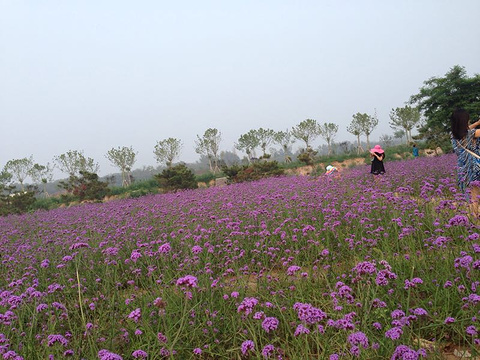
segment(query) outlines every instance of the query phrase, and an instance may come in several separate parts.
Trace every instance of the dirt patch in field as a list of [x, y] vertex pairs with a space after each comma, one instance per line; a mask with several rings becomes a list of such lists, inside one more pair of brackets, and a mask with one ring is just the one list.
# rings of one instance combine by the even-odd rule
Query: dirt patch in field
[[320, 172], [320, 173], [324, 172], [327, 165], [331, 165], [338, 168], [340, 172], [341, 170], [347, 168], [355, 166], [365, 165], [365, 158], [354, 158], [352, 159], [348, 159], [341, 162], [336, 161], [331, 163], [332, 164], [319, 163], [312, 166], [309, 165], [300, 167], [293, 169], [288, 169], [284, 172], [288, 175], [292, 175], [307, 176], [312, 174], [312, 172]]
[[452, 344], [448, 344], [442, 348], [442, 358], [445, 360], [457, 360], [461, 359], [476, 360], [480, 360], [480, 357], [476, 356], [473, 356], [470, 351], [466, 348]]
[[284, 172], [288, 175], [293, 175], [306, 176], [311, 174], [314, 168], [313, 166], [303, 166], [293, 169], [288, 169]]
[[365, 165], [365, 159], [363, 158], [355, 158], [353, 159], [349, 159], [345, 160], [342, 162], [333, 162], [332, 165], [340, 169], [342, 168], [346, 168], [354, 166]]

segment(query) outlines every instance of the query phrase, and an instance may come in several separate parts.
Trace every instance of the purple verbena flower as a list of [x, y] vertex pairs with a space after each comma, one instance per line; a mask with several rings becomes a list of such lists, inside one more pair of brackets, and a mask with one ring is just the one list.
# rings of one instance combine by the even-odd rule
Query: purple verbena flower
[[266, 359], [273, 355], [274, 355], [275, 351], [275, 347], [273, 345], [269, 344], [262, 349], [262, 356]]
[[468, 225], [469, 221], [467, 216], [461, 215], [455, 215], [454, 217], [449, 220], [448, 224], [451, 226], [464, 226]]
[[271, 331], [276, 330], [279, 324], [279, 322], [277, 318], [273, 317], [267, 317], [263, 320], [262, 324], [262, 328], [268, 333]]
[[253, 311], [253, 307], [257, 305], [258, 304], [258, 300], [256, 298], [250, 297], [245, 297], [238, 307], [237, 310], [238, 313], [243, 312], [247, 315], [248, 315]]
[[104, 349], [103, 349], [98, 352], [98, 354], [99, 360], [123, 360], [123, 357], [119, 355]]
[[444, 324], [450, 324], [455, 322], [455, 318], [451, 317], [447, 317], [444, 321]]
[[171, 251], [171, 247], [170, 243], [166, 242], [168, 243], [163, 244], [159, 247], [158, 252], [161, 254], [167, 254]]
[[68, 341], [63, 335], [57, 334], [55, 335], [48, 335], [47, 340], [47, 345], [50, 347], [54, 345], [54, 344], [58, 342], [59, 343], [63, 346], [65, 347], [68, 345]]
[[302, 334], [309, 334], [310, 332], [310, 330], [303, 325], [301, 324], [299, 324], [296, 329], [294, 333], [294, 337], [295, 335], [296, 337]]
[[201, 246], [196, 245], [194, 246], [193, 246], [191, 250], [193, 254], [197, 254], [201, 253], [203, 249], [202, 248]]
[[422, 308], [416, 308], [412, 310], [413, 313], [418, 316], [426, 315], [428, 314], [426, 310]]
[[147, 358], [148, 354], [145, 351], [141, 350], [135, 350], [134, 352], [133, 350], [132, 356], [136, 359], [143, 359]]
[[403, 332], [402, 328], [398, 327], [393, 327], [385, 332], [385, 337], [389, 338], [393, 340], [398, 340], [401, 336], [403, 333]]
[[299, 320], [304, 322], [307, 324], [314, 324], [319, 322], [327, 318], [327, 314], [321, 310], [307, 303], [295, 303], [292, 308], [297, 311], [297, 315]]
[[191, 288], [196, 288], [198, 287], [197, 283], [197, 279], [195, 276], [191, 275], [188, 275], [184, 277], [178, 279], [176, 283], [177, 286], [185, 286]]
[[422, 349], [416, 351], [412, 349], [405, 345], [399, 345], [395, 350], [391, 358], [391, 360], [418, 360], [422, 353], [423, 355]]
[[368, 338], [364, 333], [359, 331], [351, 334], [348, 336], [348, 340], [351, 345], [361, 345], [364, 349], [368, 348], [369, 344]]
[[291, 265], [293, 266], [289, 266], [289, 268], [287, 270], [287, 275], [293, 275], [302, 268], [300, 268], [300, 267], [296, 265]]
[[255, 346], [254, 347], [254, 342], [251, 340], [245, 340], [241, 345], [241, 351], [244, 356], [248, 351], [249, 351], [253, 350]]
[[166, 336], [162, 333], [160, 331], [157, 335], [157, 339], [162, 343], [167, 343], [167, 339], [168, 340]]
[[472, 326], [468, 326], [465, 331], [466, 333], [467, 334], [471, 336], [477, 336], [478, 334], [478, 332], [475, 326], [471, 325]]
[[140, 320], [141, 316], [141, 310], [142, 309], [138, 308], [134, 310], [128, 315], [128, 318], [134, 321], [134, 322], [138, 322]]

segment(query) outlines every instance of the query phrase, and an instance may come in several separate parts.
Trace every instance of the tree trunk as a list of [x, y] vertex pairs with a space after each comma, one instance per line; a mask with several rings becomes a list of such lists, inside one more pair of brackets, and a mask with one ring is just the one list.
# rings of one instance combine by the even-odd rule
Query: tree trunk
[[246, 151], [248, 163], [250, 166], [251, 162], [251, 155], [252, 155], [251, 151], [247, 149]]
[[218, 161], [217, 157], [214, 157], [213, 162], [214, 163], [213, 174], [217, 174], [215, 173], [220, 172], [220, 170], [218, 166]]
[[366, 134], [367, 146], [368, 149], [372, 149], [371, 148], [369, 140], [369, 134]]
[[209, 166], [210, 172], [213, 173], [214, 173], [214, 168], [213, 168], [211, 156], [208, 156]]
[[44, 183], [43, 186], [43, 190], [45, 198], [48, 198], [49, 196], [46, 185], [48, 184]]
[[126, 187], [127, 186], [126, 175], [124, 170], [122, 168], [122, 187]]
[[363, 152], [363, 149], [361, 145], [360, 139], [360, 135], [357, 135], [357, 154], [359, 154]]

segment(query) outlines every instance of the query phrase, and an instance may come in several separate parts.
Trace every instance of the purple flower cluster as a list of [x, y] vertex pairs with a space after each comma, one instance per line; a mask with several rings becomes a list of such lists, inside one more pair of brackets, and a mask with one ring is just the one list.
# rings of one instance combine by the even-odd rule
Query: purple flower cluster
[[421, 358], [425, 358], [427, 357], [427, 353], [424, 349], [420, 349], [416, 351], [412, 349], [405, 345], [399, 345], [395, 350], [391, 358], [391, 360], [406, 360], [404, 359], [412, 360], [416, 360]]
[[246, 315], [248, 315], [252, 313], [254, 307], [258, 304], [258, 300], [256, 298], [250, 297], [245, 297], [237, 308], [237, 312], [239, 313], [243, 313]]
[[297, 313], [298, 319], [303, 322], [307, 324], [315, 324], [327, 318], [327, 314], [323, 311], [307, 303], [294, 303], [293, 308]]
[[277, 318], [273, 317], [267, 317], [263, 320], [262, 324], [262, 328], [268, 333], [272, 331], [276, 330], [279, 324], [279, 320]]
[[103, 349], [98, 352], [98, 356], [99, 360], [123, 360], [123, 357], [119, 355], [109, 351], [105, 349]]
[[179, 286], [184, 286], [190, 288], [196, 288], [198, 287], [197, 282], [197, 277], [191, 275], [187, 275], [187, 276], [180, 278], [176, 281], [176, 285]]
[[142, 309], [138, 308], [134, 310], [128, 315], [128, 318], [135, 322], [138, 322], [140, 320], [141, 316], [141, 310]]
[[241, 351], [243, 355], [247, 354], [250, 351], [254, 350], [255, 346], [253, 341], [251, 340], [245, 340], [241, 345]]

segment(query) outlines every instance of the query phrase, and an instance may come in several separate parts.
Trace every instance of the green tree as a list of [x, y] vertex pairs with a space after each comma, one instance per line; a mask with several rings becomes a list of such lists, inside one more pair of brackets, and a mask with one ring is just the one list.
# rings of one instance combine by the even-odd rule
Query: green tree
[[13, 180], [19, 181], [22, 193], [25, 189], [24, 183], [25, 179], [29, 176], [34, 163], [32, 155], [28, 158], [16, 159], [10, 160], [5, 164], [5, 170], [12, 175]]
[[425, 81], [420, 89], [419, 93], [411, 96], [409, 101], [411, 105], [416, 105], [425, 118], [424, 123], [420, 126], [418, 138], [425, 139], [429, 147], [438, 147], [436, 146], [450, 147], [449, 135], [450, 131], [450, 117], [453, 111], [457, 108], [463, 108], [471, 114], [471, 116], [480, 114], [480, 75], [476, 74], [472, 77], [467, 76], [465, 68], [458, 65], [456, 65], [446, 73], [444, 77], [433, 77]]
[[390, 115], [391, 122], [389, 124], [392, 129], [401, 129], [405, 132], [406, 136], [406, 143], [408, 144], [412, 139], [411, 131], [420, 121], [420, 111], [414, 107], [407, 106], [401, 108], [397, 107], [397, 108], [391, 110]]
[[222, 151], [220, 154], [220, 158], [221, 160], [219, 164], [220, 167], [225, 165], [229, 166], [233, 164], [237, 164], [240, 163], [240, 158], [236, 153], [234, 148], [233, 151]]
[[120, 169], [122, 176], [122, 186], [129, 186], [131, 183], [131, 178], [130, 173], [135, 162], [137, 153], [133, 150], [132, 146], [128, 147], [123, 146], [123, 147], [112, 148], [107, 152], [106, 157], [114, 166]]
[[1, 195], [0, 208], [0, 216], [3, 216], [11, 214], [21, 214], [26, 212], [32, 208], [32, 206], [35, 202], [35, 193], [32, 191], [23, 191], [21, 192], [13, 192], [6, 196]]
[[328, 155], [330, 155], [332, 151], [332, 147], [331, 147], [333, 139], [334, 139], [338, 131], [338, 125], [337, 125], [333, 123], [326, 123], [319, 125], [319, 135], [327, 142], [328, 148]]
[[0, 173], [0, 189], [2, 190], [6, 188], [11, 181], [12, 179], [12, 174], [11, 174], [4, 168]]
[[54, 157], [54, 161], [59, 169], [70, 176], [75, 176], [79, 175], [81, 171], [85, 172], [96, 173], [99, 171], [99, 165], [91, 158], [84, 156], [83, 151], [74, 150], [70, 150], [58, 156]]
[[361, 145], [360, 137], [363, 133], [363, 127], [361, 123], [361, 115], [363, 114], [358, 113], [354, 115], [353, 116], [351, 123], [348, 125], [347, 130], [350, 133], [356, 136], [357, 138], [357, 154], [361, 154], [364, 150], [362, 146]]
[[179, 157], [181, 150], [183, 146], [181, 140], [174, 138], [168, 138], [157, 142], [154, 148], [154, 154], [157, 162], [161, 163], [165, 163], [167, 167], [171, 167], [175, 159]]
[[208, 128], [204, 133], [201, 138], [198, 134], [195, 143], [195, 152], [201, 155], [204, 155], [208, 158], [210, 171], [214, 174], [219, 171], [218, 163], [219, 159], [219, 147], [221, 140], [221, 132], [214, 128]]
[[275, 131], [271, 129], [267, 129], [259, 128], [256, 132], [257, 137], [259, 142], [259, 144], [262, 150], [262, 158], [266, 159], [270, 157], [271, 156], [266, 153], [266, 148], [273, 142], [275, 134]]
[[9, 194], [13, 190], [14, 186], [10, 185], [9, 185], [12, 179], [12, 175], [4, 168], [0, 173], [0, 204], [3, 205], [5, 204]]
[[100, 200], [109, 194], [110, 191], [108, 187], [108, 183], [100, 181], [98, 175], [95, 173], [91, 173], [86, 171], [80, 170], [79, 175], [80, 176], [72, 175], [69, 177], [68, 181], [60, 181], [60, 186], [66, 190], [74, 196], [80, 201], [89, 200]]
[[301, 149], [300, 153], [297, 155], [297, 159], [302, 162], [306, 164], [304, 165], [313, 165], [314, 163], [315, 157], [317, 154], [319, 152], [314, 150], [310, 147], [306, 148], [308, 149]]
[[291, 153], [289, 149], [290, 145], [294, 143], [291, 132], [287, 129], [286, 131], [279, 131], [275, 133], [274, 138], [274, 142], [282, 146], [282, 149], [285, 157], [285, 161], [286, 163], [291, 162], [291, 157], [287, 154]]
[[178, 165], [164, 169], [162, 173], [154, 176], [157, 180], [159, 184], [164, 190], [168, 191], [172, 191], [188, 189], [196, 189], [198, 186], [194, 173], [184, 164], [178, 164]]
[[401, 141], [406, 135], [404, 130], [400, 129], [394, 132], [394, 137], [395, 139], [399, 139]]
[[319, 133], [319, 126], [316, 120], [312, 119], [306, 119], [291, 129], [291, 133], [293, 137], [297, 139], [305, 142], [305, 149], [308, 150], [312, 141], [313, 141], [318, 137]]
[[249, 163], [254, 156], [255, 158], [255, 148], [259, 146], [260, 146], [260, 140], [257, 134], [257, 130], [250, 130], [247, 134], [242, 134], [235, 145], [235, 148], [241, 151], [245, 151], [248, 157], [248, 158]]
[[42, 184], [43, 193], [45, 197], [49, 196], [46, 185], [53, 180], [53, 166], [48, 163], [46, 165], [42, 165], [35, 163], [32, 168], [31, 167], [30, 176], [34, 182], [34, 183], [38, 185]]
[[392, 145], [393, 141], [393, 137], [391, 135], [383, 134], [382, 134], [379, 139], [384, 145], [386, 147], [390, 147]]
[[376, 112], [373, 116], [363, 113], [364, 114], [357, 113], [357, 114], [353, 116], [358, 116], [360, 125], [362, 129], [362, 133], [365, 134], [368, 148], [369, 149], [371, 148], [369, 138], [370, 135], [377, 126], [378, 124], [378, 119], [376, 115]]
[[236, 182], [252, 181], [267, 177], [275, 176], [279, 176], [284, 174], [284, 170], [282, 169], [277, 161], [262, 161], [247, 165], [242, 165], [222, 166], [222, 172], [227, 176], [228, 182], [232, 183], [233, 182], [238, 183]]

